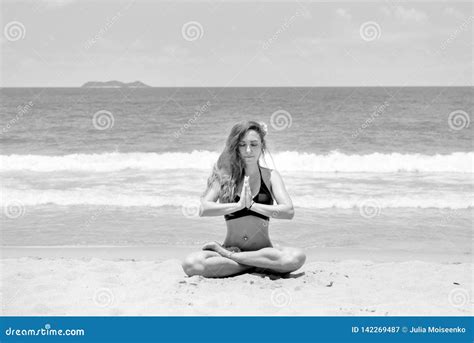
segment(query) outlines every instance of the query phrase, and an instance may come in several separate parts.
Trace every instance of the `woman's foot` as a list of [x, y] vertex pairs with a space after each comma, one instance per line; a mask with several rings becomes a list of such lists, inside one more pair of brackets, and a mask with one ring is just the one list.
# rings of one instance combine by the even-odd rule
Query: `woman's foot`
[[236, 252], [241, 252], [241, 249], [237, 247], [233, 247], [235, 246], [231, 247], [225, 247], [225, 249], [229, 250], [227, 251]]
[[233, 253], [242, 251], [237, 247], [233, 247], [225, 248], [218, 243], [216, 242], [210, 242], [203, 245], [202, 250], [209, 250], [214, 251], [218, 253], [222, 256], [230, 259], [230, 255]]

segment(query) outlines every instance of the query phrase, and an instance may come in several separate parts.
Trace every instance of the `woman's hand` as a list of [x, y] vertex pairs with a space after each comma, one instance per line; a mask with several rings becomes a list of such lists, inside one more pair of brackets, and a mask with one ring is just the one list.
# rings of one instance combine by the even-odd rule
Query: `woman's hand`
[[248, 202], [248, 196], [250, 187], [249, 186], [249, 177], [245, 175], [240, 197], [238, 204], [238, 210], [245, 208], [251, 205]]
[[248, 177], [247, 178], [247, 182], [245, 198], [246, 199], [245, 206], [247, 208], [249, 208], [251, 206], [252, 202], [252, 198], [251, 189], [249, 184]]

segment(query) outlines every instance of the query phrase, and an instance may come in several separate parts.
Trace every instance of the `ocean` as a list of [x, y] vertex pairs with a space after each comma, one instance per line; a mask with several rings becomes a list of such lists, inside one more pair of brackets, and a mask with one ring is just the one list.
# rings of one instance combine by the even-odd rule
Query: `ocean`
[[473, 214], [473, 127], [470, 122], [474, 101], [474, 87], [335, 87], [331, 88], [141, 88], [134, 89], [54, 88], [0, 88], [1, 144], [0, 168], [2, 213], [1, 234], [2, 246], [119, 246], [198, 245], [211, 240], [223, 241], [225, 233], [224, 217], [197, 217], [197, 206], [213, 164], [222, 150], [231, 126], [239, 120], [264, 121], [268, 127], [267, 143], [269, 152], [261, 164], [280, 171], [295, 207], [294, 220], [271, 220], [270, 229], [271, 239], [281, 244], [308, 248], [329, 247], [380, 250], [389, 249], [423, 253], [472, 254]]

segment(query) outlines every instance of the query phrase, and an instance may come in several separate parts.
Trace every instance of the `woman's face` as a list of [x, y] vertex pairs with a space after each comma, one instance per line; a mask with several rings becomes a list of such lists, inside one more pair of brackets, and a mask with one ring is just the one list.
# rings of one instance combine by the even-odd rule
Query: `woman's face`
[[243, 138], [239, 143], [238, 147], [240, 155], [244, 160], [247, 164], [252, 163], [256, 163], [260, 157], [262, 145], [259, 134], [253, 130], [249, 130]]

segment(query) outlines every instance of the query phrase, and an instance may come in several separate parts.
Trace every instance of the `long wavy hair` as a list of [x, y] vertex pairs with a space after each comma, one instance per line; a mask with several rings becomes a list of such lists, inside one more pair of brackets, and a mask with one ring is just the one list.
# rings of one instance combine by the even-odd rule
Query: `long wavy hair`
[[[233, 201], [237, 185], [243, 180], [245, 173], [245, 162], [239, 151], [239, 144], [249, 130], [253, 130], [257, 132], [261, 140], [261, 157], [265, 157], [266, 147], [265, 137], [266, 133], [260, 123], [253, 121], [242, 121], [237, 123], [233, 126], [227, 139], [225, 147], [214, 166], [211, 174], [207, 181], [207, 185], [206, 189], [202, 195], [203, 198], [217, 181], [220, 187], [219, 194], [220, 203], [227, 203]], [[260, 165], [258, 161], [256, 162]]]

